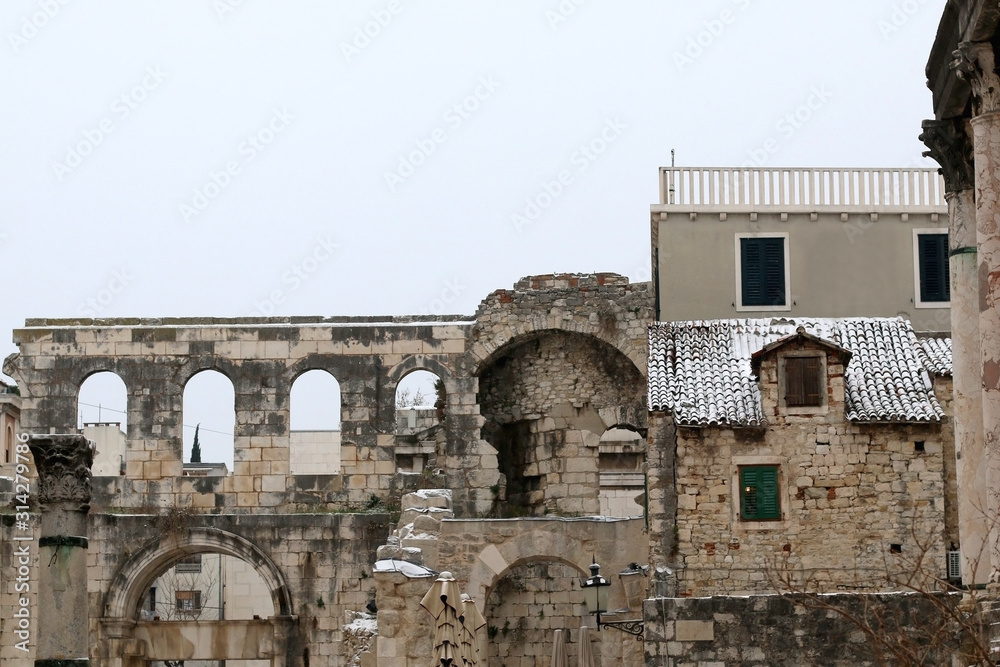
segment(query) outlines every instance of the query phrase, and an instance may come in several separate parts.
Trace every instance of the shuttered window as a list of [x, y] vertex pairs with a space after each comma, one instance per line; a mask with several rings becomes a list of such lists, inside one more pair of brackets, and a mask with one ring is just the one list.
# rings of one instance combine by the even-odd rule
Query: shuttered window
[[822, 364], [820, 357], [784, 357], [785, 379], [785, 407], [800, 407], [823, 406], [822, 393], [825, 388], [824, 378], [821, 378]]
[[785, 306], [786, 302], [785, 259], [784, 237], [740, 238], [741, 250], [741, 302], [743, 306]]
[[740, 487], [741, 519], [747, 521], [776, 520], [780, 519], [780, 508], [778, 492], [778, 466], [742, 466], [740, 470]]
[[917, 237], [918, 243], [920, 300], [924, 302], [950, 302], [950, 277], [948, 239], [948, 234], [921, 234]]

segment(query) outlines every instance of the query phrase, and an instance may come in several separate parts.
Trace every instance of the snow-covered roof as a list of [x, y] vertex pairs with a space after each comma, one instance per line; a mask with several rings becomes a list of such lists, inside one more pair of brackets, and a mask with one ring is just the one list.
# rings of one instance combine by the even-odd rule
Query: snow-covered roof
[[933, 391], [929, 374], [950, 375], [950, 339], [918, 339], [908, 321], [900, 318], [767, 318], [656, 323], [649, 327], [648, 395], [650, 411], [672, 411], [678, 424], [696, 426], [726, 425], [735, 426], [762, 426], [767, 423], [762, 411], [759, 387], [751, 367], [751, 355], [778, 340], [793, 335], [800, 326], [810, 335], [837, 345], [852, 353], [845, 372], [845, 418], [858, 422], [939, 422], [944, 415]]

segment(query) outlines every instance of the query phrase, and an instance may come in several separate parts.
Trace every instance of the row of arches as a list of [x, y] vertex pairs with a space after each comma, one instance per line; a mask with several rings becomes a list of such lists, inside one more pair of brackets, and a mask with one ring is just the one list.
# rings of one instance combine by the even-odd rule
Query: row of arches
[[[296, 378], [291, 387], [289, 412], [293, 473], [313, 473], [332, 472], [334, 460], [339, 463], [339, 456], [328, 450], [339, 447], [342, 407], [340, 384], [330, 371], [315, 369], [304, 372]], [[233, 466], [236, 417], [234, 388], [231, 380], [221, 372], [208, 369], [194, 374], [184, 386], [181, 418], [183, 437], [183, 462], [225, 463], [229, 471]], [[128, 431], [128, 390], [123, 380], [114, 372], [102, 371], [90, 375], [81, 385], [78, 398], [78, 428], [97, 436], [99, 446], [103, 440], [105, 450], [123, 447]], [[397, 410], [412, 408], [432, 408], [437, 400], [438, 376], [426, 370], [411, 370], [397, 384], [395, 398]], [[110, 474], [116, 463], [109, 460], [100, 474]], [[397, 422], [406, 421], [401, 417], [397, 417]]]

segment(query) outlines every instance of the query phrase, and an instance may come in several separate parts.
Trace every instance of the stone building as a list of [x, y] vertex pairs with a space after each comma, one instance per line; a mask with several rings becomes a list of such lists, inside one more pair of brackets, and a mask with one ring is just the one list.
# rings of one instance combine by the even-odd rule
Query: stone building
[[[945, 552], [958, 541], [954, 488], [955, 464], [949, 414], [951, 401], [950, 352], [947, 339], [917, 338], [906, 320], [869, 318], [837, 319], [796, 318], [662, 323], [650, 327], [649, 406], [656, 420], [671, 418], [676, 426], [676, 554], [656, 556], [676, 564], [678, 593], [683, 596], [765, 593], [800, 588], [816, 590], [890, 590], [896, 586], [887, 579], [888, 570], [903, 574], [921, 559], [936, 578], [947, 580]], [[672, 443], [650, 442], [651, 450], [668, 452]]]

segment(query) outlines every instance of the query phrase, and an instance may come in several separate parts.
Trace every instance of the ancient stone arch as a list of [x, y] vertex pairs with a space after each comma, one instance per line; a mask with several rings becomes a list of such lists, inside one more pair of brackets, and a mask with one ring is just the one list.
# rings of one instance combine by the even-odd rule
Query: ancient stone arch
[[[495, 584], [516, 567], [530, 561], [550, 561], [563, 563], [577, 569], [581, 574], [587, 572], [587, 567], [595, 556], [584, 541], [566, 534], [536, 529], [518, 535], [498, 546], [489, 545], [477, 554], [475, 565], [469, 573], [468, 592], [481, 608]], [[501, 567], [500, 571], [493, 570], [497, 565]]]
[[[194, 654], [190, 657], [218, 659], [236, 658], [269, 659], [272, 665], [283, 666], [289, 663], [289, 648], [298, 645], [297, 630], [291, 596], [283, 574], [263, 551], [247, 539], [216, 528], [195, 527], [168, 534], [145, 545], [123, 565], [113, 579], [105, 596], [105, 615], [100, 621], [103, 638], [102, 652], [111, 664], [127, 667], [144, 665], [149, 658], [157, 659], [187, 657], [183, 652], [170, 655], [169, 651], [196, 651], [191, 639], [198, 636], [211, 638], [198, 649], [210, 653]], [[275, 615], [267, 619], [182, 622], [151, 622], [139, 620], [139, 610], [142, 599], [149, 587], [164, 570], [182, 556], [205, 552], [232, 556], [250, 564], [263, 580], [271, 596]]]
[[284, 578], [271, 559], [260, 549], [248, 540], [232, 533], [214, 528], [197, 527], [188, 529], [179, 534], [166, 535], [148, 544], [135, 554], [121, 567], [111, 583], [105, 598], [105, 613], [107, 618], [133, 620], [137, 617], [141, 601], [149, 586], [166, 567], [183, 556], [205, 552], [218, 553], [238, 558], [252, 565], [267, 585], [277, 615], [286, 616], [293, 614], [292, 604]]

